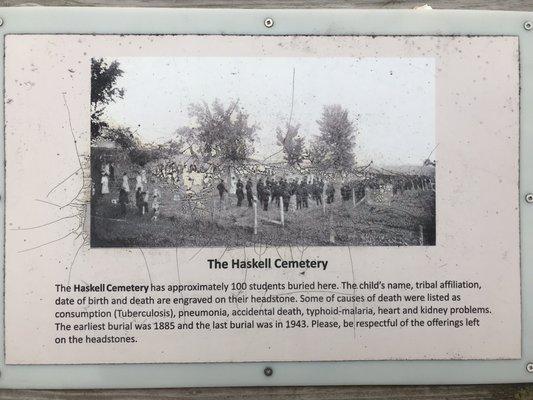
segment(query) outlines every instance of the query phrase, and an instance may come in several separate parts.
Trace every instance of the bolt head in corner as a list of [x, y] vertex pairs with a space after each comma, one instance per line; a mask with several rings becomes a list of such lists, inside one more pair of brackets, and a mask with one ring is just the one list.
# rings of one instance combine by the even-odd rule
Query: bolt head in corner
[[4, 23], [4, 20], [0, 17], [0, 25], [1, 27]]
[[272, 28], [274, 25], [274, 20], [271, 18], [266, 18], [264, 21], [264, 26], [268, 28]]
[[531, 193], [529, 193], [525, 195], [525, 199], [527, 203], [533, 203], [533, 194]]
[[269, 377], [273, 375], [273, 369], [270, 367], [266, 367], [264, 370], [264, 375], [268, 377]]
[[527, 363], [526, 366], [526, 371], [530, 373], [533, 373], [533, 363], [529, 362], [531, 363]]
[[524, 29], [529, 31], [533, 29], [533, 22], [531, 21], [525, 21], [523, 25]]

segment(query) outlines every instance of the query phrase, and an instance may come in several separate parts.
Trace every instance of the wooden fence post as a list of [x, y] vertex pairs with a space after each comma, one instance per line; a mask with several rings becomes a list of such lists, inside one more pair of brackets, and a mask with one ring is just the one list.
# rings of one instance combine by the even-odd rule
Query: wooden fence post
[[355, 193], [355, 188], [352, 188], [352, 197], [353, 205], [355, 208], [356, 204]]
[[284, 210], [283, 199], [281, 195], [279, 198], [280, 212], [281, 226], [284, 226]]
[[324, 193], [322, 193], [321, 197], [322, 199], [323, 213], [325, 216], [326, 212], [325, 199]]
[[257, 216], [257, 202], [255, 197], [254, 195], [253, 201], [254, 219], [254, 235], [257, 235], [257, 227], [258, 223]]
[[419, 243], [421, 246], [424, 245], [424, 237], [423, 226], [421, 225], [419, 225]]
[[333, 226], [332, 215], [330, 212], [329, 221], [330, 235], [329, 242], [333, 244], [335, 243], [335, 233], [333, 229]]

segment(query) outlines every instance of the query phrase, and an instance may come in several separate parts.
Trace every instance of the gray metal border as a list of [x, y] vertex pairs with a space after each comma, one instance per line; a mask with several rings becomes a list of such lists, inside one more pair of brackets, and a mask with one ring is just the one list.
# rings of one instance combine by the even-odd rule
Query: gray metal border
[[[533, 270], [526, 268], [533, 260], [533, 204], [525, 203], [525, 194], [533, 190], [533, 113], [526, 112], [533, 107], [533, 30], [525, 30], [524, 23], [533, 19], [533, 12], [481, 11], [341, 10], [286, 10], [119, 8], [48, 8], [33, 7], [29, 8], [0, 8], [3, 24], [0, 28], [0, 70], [4, 69], [4, 35], [9, 34], [238, 34], [277, 35], [297, 34], [320, 35], [495, 35], [519, 36], [520, 44], [520, 70], [521, 74], [520, 181], [521, 243], [522, 307], [522, 360], [457, 361], [376, 361], [170, 364], [70, 365], [22, 366], [5, 365], [3, 351], [0, 357], [0, 388], [126, 388], [216, 386], [394, 384], [452, 384], [533, 382], [533, 373], [526, 372], [526, 364], [533, 359], [533, 318], [528, 318], [533, 312]], [[0, 341], [4, 344], [3, 306], [0, 311]], [[272, 28], [266, 28], [263, 22], [268, 16], [276, 22]], [[0, 163], [5, 163], [4, 140], [0, 144]], [[268, 377], [263, 372], [266, 366], [273, 367], [273, 375]], [[0, 180], [5, 183], [5, 169], [0, 169]], [[2, 106], [0, 126], [4, 125], [4, 110]], [[5, 243], [5, 232], [1, 229], [0, 240]], [[4, 227], [4, 213], [0, 213], [0, 224]], [[3, 293], [4, 281], [0, 280], [0, 289]], [[2, 245], [0, 256], [4, 260], [4, 249]], [[3, 73], [0, 82], [3, 91]]]

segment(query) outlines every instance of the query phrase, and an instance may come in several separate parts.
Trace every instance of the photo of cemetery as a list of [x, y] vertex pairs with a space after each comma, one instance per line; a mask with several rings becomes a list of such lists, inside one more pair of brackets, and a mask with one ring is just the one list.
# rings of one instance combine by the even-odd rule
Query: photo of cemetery
[[436, 244], [435, 172], [437, 148], [434, 129], [434, 67], [431, 60], [423, 59], [250, 59], [208, 57], [201, 59], [142, 58], [93, 58], [91, 73], [91, 247], [225, 247], [265, 245], [270, 246], [429, 246]]

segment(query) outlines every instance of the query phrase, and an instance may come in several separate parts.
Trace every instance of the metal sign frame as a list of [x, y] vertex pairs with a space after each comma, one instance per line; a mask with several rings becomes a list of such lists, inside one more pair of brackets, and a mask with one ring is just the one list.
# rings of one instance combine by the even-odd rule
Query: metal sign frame
[[[519, 37], [521, 78], [520, 179], [521, 247], [522, 310], [522, 356], [521, 360], [433, 361], [383, 361], [305, 362], [179, 364], [79, 365], [5, 365], [4, 352], [0, 355], [0, 387], [19, 388], [124, 388], [196, 386], [312, 385], [381, 384], [448, 384], [533, 382], [533, 318], [528, 317], [533, 314], [533, 269], [528, 268], [533, 261], [533, 205], [527, 195], [533, 188], [533, 113], [527, 111], [533, 108], [533, 29], [533, 12], [401, 10], [286, 10], [110, 8], [0, 8], [0, 39], [4, 44], [4, 36], [10, 34], [201, 34], [308, 35], [480, 35], [515, 36]], [[5, 161], [4, 140], [0, 144], [0, 162]], [[4, 45], [0, 49], [0, 66], [3, 71]], [[4, 344], [4, 328], [0, 329], [0, 341]], [[0, 178], [5, 183], [5, 170], [1, 169]], [[2, 107], [0, 126], [4, 127]], [[0, 219], [3, 226], [5, 216], [1, 212]], [[2, 229], [0, 236], [3, 242], [5, 233]], [[0, 319], [3, 325], [3, 306]], [[4, 88], [3, 73], [0, 84]], [[3, 293], [3, 279], [0, 286]]]

